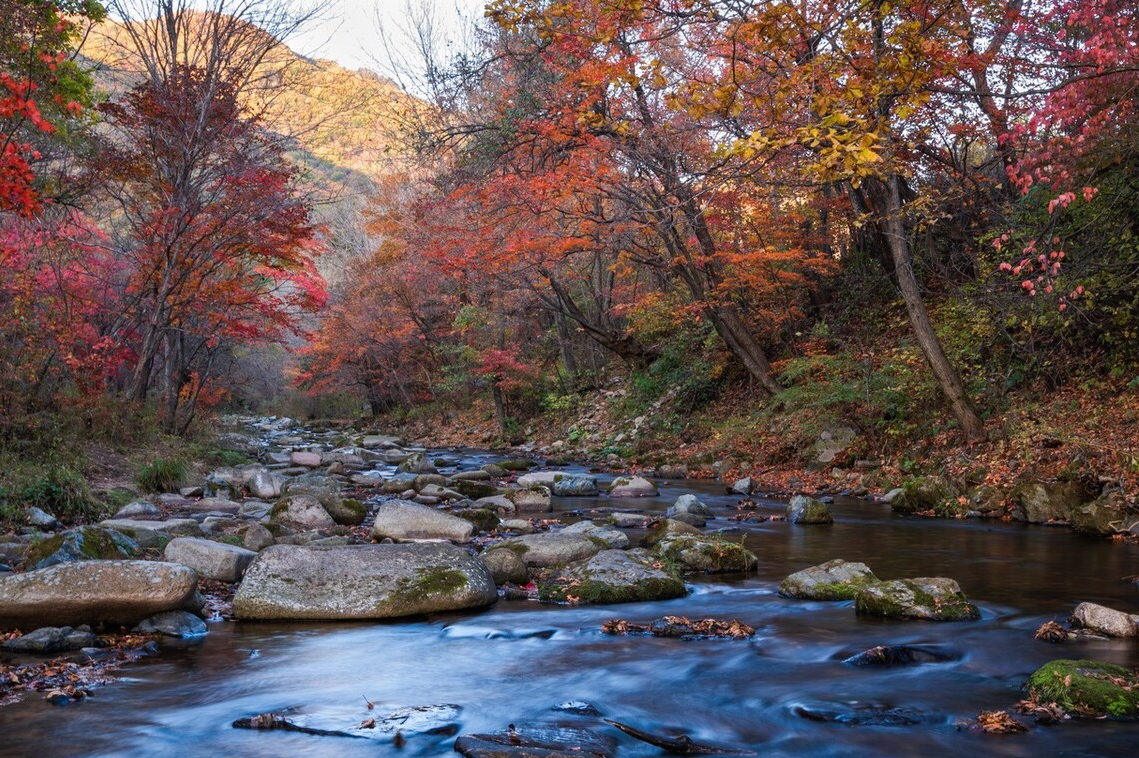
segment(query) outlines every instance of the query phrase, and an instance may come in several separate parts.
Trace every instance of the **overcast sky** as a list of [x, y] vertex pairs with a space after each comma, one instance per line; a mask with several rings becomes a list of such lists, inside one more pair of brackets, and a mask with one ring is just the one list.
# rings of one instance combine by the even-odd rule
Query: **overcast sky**
[[482, 18], [483, 0], [325, 0], [320, 3], [322, 21], [287, 41], [296, 52], [311, 56], [331, 59], [349, 68], [367, 67], [382, 71], [386, 64], [387, 56], [380, 41], [381, 28], [393, 44], [407, 47], [406, 38], [409, 16], [409, 2], [414, 6], [425, 4], [431, 8], [438, 28], [442, 34], [455, 35], [460, 26], [460, 18]]

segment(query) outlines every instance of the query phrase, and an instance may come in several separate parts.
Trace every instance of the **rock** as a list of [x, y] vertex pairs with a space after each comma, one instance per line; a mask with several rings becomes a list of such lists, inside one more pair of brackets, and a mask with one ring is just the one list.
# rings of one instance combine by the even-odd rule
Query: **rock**
[[516, 485], [521, 488], [527, 488], [541, 485], [542, 486], [551, 487], [559, 476], [565, 476], [564, 472], [550, 471], [537, 471], [527, 473], [517, 477], [515, 481]]
[[433, 486], [440, 488], [449, 484], [449, 479], [441, 474], [433, 473], [417, 474], [412, 481], [413, 489], [418, 492], [422, 492], [427, 488]]
[[263, 468], [254, 471], [245, 481], [245, 487], [251, 496], [260, 499], [269, 500], [280, 496], [284, 481], [284, 477]]
[[472, 509], [458, 510], [453, 512], [455, 516], [471, 522], [474, 526], [477, 533], [483, 533], [490, 532], [498, 528], [501, 522], [500, 518], [494, 510], [487, 508], [470, 508]]
[[61, 533], [29, 547], [25, 559], [27, 564], [36, 569], [41, 569], [68, 562], [104, 559], [120, 559], [136, 557], [142, 553], [142, 548], [130, 537], [116, 530], [104, 527], [84, 526]]
[[340, 547], [310, 547], [275, 545], [262, 551], [247, 571], [234, 600], [234, 613], [239, 620], [314, 619], [338, 620], [391, 618], [487, 606], [497, 601], [497, 591], [490, 571], [482, 560], [451, 544], [356, 545]]
[[588, 497], [600, 495], [596, 478], [588, 475], [566, 474], [559, 474], [555, 479], [552, 486], [552, 495], [560, 497]]
[[191, 513], [211, 513], [236, 514], [241, 511], [243, 504], [226, 498], [208, 497], [184, 507]]
[[290, 494], [278, 501], [270, 511], [270, 521], [291, 528], [304, 530], [317, 529], [326, 529], [336, 526], [335, 522], [317, 498], [310, 495], [302, 495]]
[[548, 512], [552, 510], [551, 494], [549, 489], [542, 485], [536, 485], [531, 487], [508, 490], [505, 495], [514, 505], [518, 511], [543, 512]]
[[734, 482], [731, 488], [731, 493], [744, 496], [749, 496], [755, 491], [757, 484], [753, 478], [749, 477], [745, 477]]
[[1076, 508], [1092, 499], [1082, 484], [1075, 482], [1060, 483], [1035, 481], [1022, 484], [1015, 488], [1010, 497], [1014, 506], [1012, 513], [1013, 519], [1034, 523], [1066, 522], [1070, 521]]
[[895, 666], [956, 661], [961, 659], [961, 652], [935, 645], [904, 645], [884, 646], [880, 645], [843, 659], [843, 663], [858, 666]]
[[532, 461], [524, 459], [503, 460], [497, 464], [500, 468], [508, 472], [527, 471], [537, 465]]
[[890, 503], [892, 510], [903, 513], [912, 513], [934, 509], [943, 502], [954, 497], [954, 492], [951, 484], [945, 477], [935, 476], [919, 476], [907, 480], [902, 487], [903, 492], [895, 497]]
[[667, 518], [686, 523], [698, 527], [705, 526], [707, 519], [715, 517], [712, 511], [694, 495], [686, 494], [679, 497], [666, 513]]
[[233, 583], [240, 580], [248, 566], [256, 556], [256, 552], [240, 547], [203, 538], [186, 537], [173, 539], [164, 549], [164, 558], [168, 561], [185, 565], [195, 570], [201, 578]]
[[699, 534], [677, 534], [661, 540], [654, 551], [666, 560], [679, 564], [684, 570], [708, 573], [742, 573], [754, 570], [758, 565], [758, 557], [738, 542], [730, 542], [718, 536]]
[[839, 455], [847, 450], [857, 439], [857, 430], [850, 427], [838, 425], [825, 428], [820, 434], [813, 448], [812, 457], [808, 464], [808, 470], [821, 470], [831, 466]]
[[781, 582], [778, 593], [782, 596], [799, 599], [831, 601], [836, 600], [852, 600], [860, 589], [870, 584], [877, 582], [877, 578], [865, 564], [858, 562], [850, 562], [840, 559], [835, 559], [791, 574]]
[[653, 482], [638, 476], [630, 477], [616, 477], [609, 487], [609, 496], [614, 497], [656, 497], [659, 493]]
[[1072, 614], [1071, 620], [1074, 625], [1111, 637], [1124, 638], [1139, 636], [1139, 631], [1133, 618], [1127, 613], [1089, 602], [1083, 602], [1076, 606]]
[[162, 518], [162, 513], [160, 509], [152, 503], [147, 501], [133, 501], [122, 507], [113, 515], [113, 519], [125, 519], [156, 520]]
[[605, 550], [583, 561], [569, 565], [539, 585], [539, 598], [545, 602], [567, 602], [587, 604], [604, 604], [661, 600], [682, 597], [685, 593], [684, 583], [678, 575], [654, 565], [654, 557], [646, 551], [638, 549], [629, 551]]
[[113, 519], [100, 522], [100, 527], [120, 532], [131, 538], [142, 548], [160, 548], [174, 536], [191, 536], [200, 534], [200, 524], [193, 518], [174, 518], [159, 521], [128, 519]]
[[613, 758], [616, 754], [616, 741], [610, 737], [574, 727], [540, 725], [515, 728], [492, 734], [480, 734], [462, 735], [455, 742], [454, 750], [467, 758]]
[[590, 520], [582, 520], [562, 530], [561, 534], [577, 534], [604, 541], [610, 549], [624, 549], [630, 546], [630, 542], [628, 536], [620, 530], [607, 525], [599, 525]]
[[360, 501], [350, 498], [343, 499], [335, 498], [326, 503], [321, 503], [336, 524], [346, 526], [358, 526], [364, 521], [367, 515], [367, 509]]
[[360, 446], [365, 448], [372, 449], [382, 448], [389, 449], [400, 447], [401, 443], [400, 438], [389, 435], [365, 435], [360, 441]]
[[18, 637], [10, 639], [0, 645], [0, 649], [12, 652], [54, 653], [96, 646], [97, 636], [87, 627], [77, 630], [69, 626], [61, 627], [43, 627]]
[[855, 606], [858, 613], [891, 618], [906, 618], [943, 621], [977, 620], [980, 616], [979, 610], [967, 600], [956, 581], [942, 577], [927, 578], [922, 577], [879, 582], [865, 586], [855, 595]]
[[481, 555], [492, 574], [496, 585], [507, 583], [518, 585], [525, 585], [529, 580], [526, 564], [516, 552], [508, 549], [487, 550]]
[[471, 522], [426, 506], [407, 501], [395, 500], [382, 503], [377, 510], [371, 532], [371, 536], [376, 539], [389, 538], [400, 541], [413, 540], [446, 540], [459, 543], [464, 543], [470, 540], [476, 530]]
[[35, 506], [30, 506], [25, 509], [24, 514], [24, 522], [29, 526], [45, 530], [52, 530], [59, 527], [60, 523], [54, 516], [40, 508]]
[[1139, 677], [1134, 670], [1099, 661], [1058, 659], [1047, 663], [1032, 674], [1027, 685], [1030, 698], [1040, 703], [1056, 703], [1066, 711], [1074, 714], [1094, 717], [1110, 715], [1119, 718], [1139, 718]]
[[812, 721], [842, 724], [848, 726], [910, 726], [941, 719], [906, 706], [891, 706], [854, 702], [850, 703], [796, 703], [792, 708], [792, 714]]
[[452, 484], [458, 481], [488, 481], [492, 479], [491, 475], [487, 472], [481, 469], [476, 469], [472, 470], [460, 471], [451, 475]]
[[492, 546], [488, 551], [508, 549], [519, 555], [528, 567], [549, 567], [580, 560], [593, 556], [606, 546], [604, 542], [582, 535], [557, 532], [547, 532], [511, 538]]
[[271, 531], [264, 526], [258, 523], [252, 523], [243, 529], [242, 534], [242, 544], [246, 549], [254, 552], [258, 552], [271, 545], [274, 544], [274, 537]]
[[485, 508], [493, 510], [501, 516], [513, 515], [517, 509], [514, 503], [508, 498], [502, 495], [496, 495], [490, 497], [480, 498], [474, 501], [473, 506], [477, 508]]
[[343, 499], [340, 490], [340, 483], [334, 478], [322, 475], [306, 474], [285, 482], [282, 491], [282, 496], [305, 495], [316, 498], [329, 514], [339, 505]]
[[683, 464], [664, 464], [656, 468], [656, 477], [664, 479], [686, 479], [688, 475], [688, 467]]
[[[452, 479], [451, 484], [452, 489], [463, 496], [468, 497], [475, 500], [497, 496], [499, 493], [499, 487], [486, 482], [469, 479]], [[470, 472], [468, 473], [486, 473], [485, 472]]]
[[703, 533], [695, 527], [689, 524], [671, 519], [666, 518], [656, 527], [644, 537], [643, 542], [646, 546], [654, 546], [667, 539], [673, 536], [683, 534], [703, 536]]
[[1089, 537], [1108, 537], [1114, 534], [1129, 531], [1139, 516], [1129, 512], [1129, 506], [1121, 491], [1117, 490], [1105, 493], [1093, 501], [1076, 507], [1071, 514], [1072, 525], [1077, 533]]
[[197, 575], [191, 568], [175, 563], [132, 560], [96, 560], [60, 564], [46, 568], [0, 578], [0, 628], [57, 625], [93, 624], [102, 622], [134, 624], [158, 612], [179, 609], [197, 610], [202, 605], [197, 590]]
[[507, 476], [509, 472], [499, 465], [492, 463], [481, 465], [481, 470], [485, 471], [493, 478], [502, 478]]
[[214, 446], [221, 450], [232, 451], [246, 454], [247, 455], [255, 455], [258, 451], [260, 447], [260, 443], [255, 439], [247, 435], [235, 432], [227, 432], [217, 434], [213, 441]]
[[618, 511], [610, 513], [609, 520], [615, 527], [622, 528], [645, 528], [659, 517], [650, 514]]
[[833, 517], [827, 504], [815, 499], [800, 495], [792, 498], [786, 509], [786, 519], [791, 523], [801, 525], [817, 525], [833, 523]]
[[207, 633], [207, 626], [201, 618], [191, 613], [179, 610], [160, 613], [143, 620], [134, 628], [135, 632], [146, 634], [158, 633], [177, 638], [186, 638], [202, 636]]
[[430, 484], [425, 486], [420, 490], [420, 494], [424, 496], [432, 497], [442, 502], [450, 502], [460, 500], [464, 500], [465, 496], [461, 493], [449, 488], [435, 484]]
[[438, 471], [428, 458], [424, 452], [415, 452], [408, 455], [406, 459], [397, 466], [397, 472], [406, 473], [420, 474], [424, 473], [437, 474]]
[[290, 464], [297, 466], [302, 466], [308, 468], [316, 468], [322, 465], [323, 460], [321, 453], [302, 451], [293, 451], [290, 456]]
[[536, 530], [532, 523], [528, 519], [506, 519], [500, 522], [499, 528], [504, 531], [512, 531], [521, 534], [533, 534]]

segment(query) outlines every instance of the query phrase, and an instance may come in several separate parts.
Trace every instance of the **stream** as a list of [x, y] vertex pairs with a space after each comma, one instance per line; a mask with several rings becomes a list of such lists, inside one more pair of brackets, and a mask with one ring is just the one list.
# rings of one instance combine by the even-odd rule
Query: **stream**
[[[749, 749], [762, 756], [1135, 756], [1139, 722], [1071, 721], [1015, 735], [990, 735], [961, 727], [983, 710], [1010, 709], [1022, 696], [1021, 686], [1036, 667], [1053, 658], [1090, 658], [1139, 667], [1139, 641], [1097, 640], [1054, 645], [1032, 639], [1034, 631], [1047, 620], [1063, 620], [1078, 602], [1090, 601], [1132, 612], [1136, 610], [1139, 545], [1085, 541], [1062, 529], [985, 521], [951, 521], [895, 516], [885, 504], [842, 499], [832, 505], [835, 525], [806, 527], [777, 522], [739, 524], [726, 518], [739, 500], [716, 482], [665, 481], [658, 499], [630, 501], [555, 498], [555, 508], [569, 521], [592, 509], [617, 507], [662, 512], [681, 494], [694, 493], [717, 512], [707, 529], [724, 529], [726, 539], [741, 540], [760, 557], [759, 571], [744, 577], [689, 577], [689, 596], [667, 602], [581, 607], [504, 600], [483, 612], [441, 615], [393, 623], [211, 623], [206, 637], [188, 641], [164, 639], [159, 654], [118, 670], [119, 679], [78, 703], [55, 707], [36, 697], [0, 709], [0, 756], [143, 758], [174, 756], [451, 756], [456, 735], [498, 731], [510, 724], [584, 727], [615, 738], [619, 757], [662, 756], [662, 750], [624, 735], [603, 722], [601, 716], [660, 734], [687, 734], [699, 742]], [[775, 593], [787, 574], [835, 558], [865, 562], [881, 578], [952, 576], [982, 612], [981, 621], [950, 623], [875, 620], [856, 616], [852, 604], [787, 600]], [[667, 615], [738, 620], [757, 628], [752, 640], [690, 640], [601, 634], [601, 623], [616, 618], [642, 623]], [[842, 660], [876, 645], [927, 644], [951, 652], [951, 661], [898, 667], [855, 667]], [[233, 720], [273, 711], [326, 728], [352, 731], [369, 716], [381, 723], [363, 739], [231, 728]], [[436, 718], [451, 725], [449, 734], [429, 734], [415, 726]], [[602, 716], [556, 709], [568, 700], [591, 704]], [[759, 512], [782, 513], [783, 503], [758, 500]], [[469, 453], [464, 467], [490, 459]], [[401, 709], [447, 705], [459, 708]]]

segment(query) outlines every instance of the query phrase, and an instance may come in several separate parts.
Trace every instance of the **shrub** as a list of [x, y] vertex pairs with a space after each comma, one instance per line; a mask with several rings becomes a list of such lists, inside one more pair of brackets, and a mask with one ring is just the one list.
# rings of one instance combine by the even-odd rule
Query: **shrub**
[[185, 480], [188, 472], [185, 462], [179, 459], [166, 459], [158, 458], [143, 467], [139, 472], [136, 478], [138, 484], [144, 491], [158, 493], [176, 491]]

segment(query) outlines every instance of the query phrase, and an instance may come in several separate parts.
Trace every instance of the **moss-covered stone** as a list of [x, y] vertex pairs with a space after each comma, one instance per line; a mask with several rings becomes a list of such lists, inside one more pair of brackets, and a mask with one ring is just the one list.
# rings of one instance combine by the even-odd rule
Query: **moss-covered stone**
[[953, 497], [954, 493], [950, 482], [942, 476], [919, 476], [908, 479], [902, 486], [902, 492], [891, 503], [892, 509], [897, 512], [910, 513], [935, 509], [940, 503]]
[[479, 532], [488, 532], [494, 530], [500, 524], [500, 519], [496, 512], [487, 508], [478, 508], [469, 510], [459, 511], [455, 511], [454, 515], [471, 522]]
[[893, 618], [907, 618], [940, 621], [976, 620], [981, 616], [977, 607], [969, 602], [954, 580], [942, 577], [921, 577], [873, 583], [862, 588], [855, 596], [856, 610], [861, 614]]
[[831, 561], [796, 572], [784, 579], [779, 588], [779, 594], [789, 598], [832, 601], [854, 599], [859, 590], [871, 584], [877, 582], [877, 578], [865, 564], [836, 559]]
[[661, 600], [683, 596], [686, 590], [683, 582], [677, 574], [653, 559], [647, 552], [639, 550], [628, 551], [606, 550], [587, 560], [566, 567], [539, 584], [539, 599], [545, 602], [565, 602], [585, 604], [604, 604]]
[[500, 493], [500, 489], [496, 486], [483, 481], [468, 480], [462, 479], [455, 479], [450, 482], [450, 488], [465, 496], [475, 500], [486, 497], [491, 497]]
[[363, 522], [367, 514], [367, 507], [358, 500], [351, 498], [345, 499], [324, 504], [325, 509], [337, 524], [347, 526], [358, 526]]
[[418, 569], [415, 579], [403, 580], [390, 597], [384, 599], [383, 604], [391, 604], [398, 605], [416, 603], [430, 596], [443, 596], [456, 593], [468, 586], [468, 579], [462, 572], [449, 568], [438, 567], [427, 569]]
[[142, 554], [142, 549], [134, 540], [118, 531], [91, 526], [85, 526], [65, 532], [31, 545], [28, 549], [25, 559], [26, 565], [36, 569], [43, 568], [61, 563], [85, 560], [113, 560], [134, 558]]
[[679, 565], [683, 570], [698, 571], [709, 573], [742, 573], [754, 570], [758, 565], [758, 557], [738, 542], [732, 542], [716, 536], [681, 534], [659, 542], [656, 552], [663, 560]]
[[515, 459], [502, 461], [497, 464], [500, 468], [506, 471], [526, 471], [536, 466], [534, 462], [523, 459]]
[[1034, 481], [1023, 483], [1015, 488], [1010, 496], [1014, 506], [1012, 514], [1015, 519], [1034, 523], [1050, 523], [1070, 521], [1076, 508], [1094, 498], [1080, 482], [1048, 482]]
[[1031, 698], [1039, 702], [1056, 703], [1068, 712], [1080, 715], [1097, 717], [1106, 715], [1130, 719], [1139, 718], [1139, 674], [1135, 671], [1108, 663], [1086, 660], [1059, 659], [1047, 663], [1031, 675], [1028, 684], [1028, 691]]

